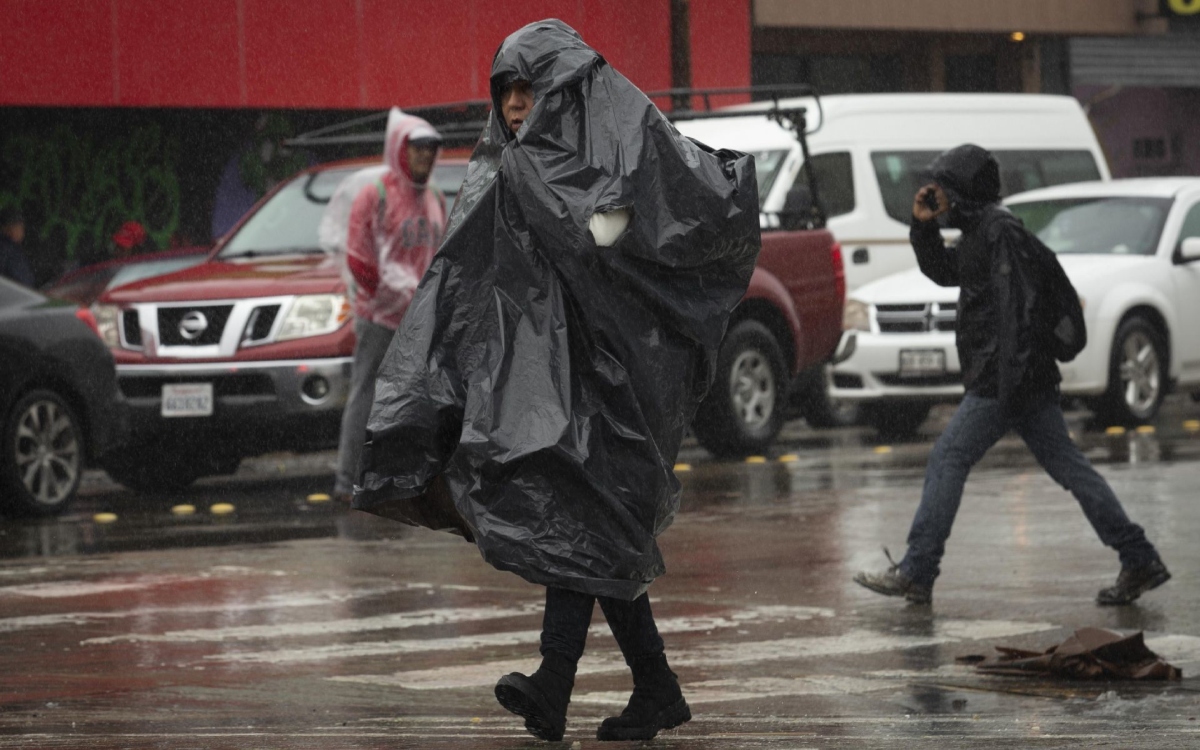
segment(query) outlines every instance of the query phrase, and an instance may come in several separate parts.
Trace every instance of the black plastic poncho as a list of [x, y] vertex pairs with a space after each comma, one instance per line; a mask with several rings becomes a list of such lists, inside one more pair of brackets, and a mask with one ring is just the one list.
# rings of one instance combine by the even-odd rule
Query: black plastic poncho
[[[491, 81], [493, 112], [472, 160], [442, 247], [424, 278], [379, 372], [355, 507], [409, 523], [456, 531], [475, 541], [487, 562], [534, 582], [623, 599], [634, 599], [665, 569], [655, 539], [669, 525], [678, 506], [681, 488], [672, 470], [681, 441], [711, 379], [728, 316], [746, 290], [759, 251], [758, 202], [753, 159], [741, 153], [713, 150], [681, 136], [645, 96], [559, 20], [526, 25], [503, 42], [494, 59]], [[523, 126], [515, 137], [499, 120], [500, 94], [517, 78], [531, 81], [536, 101]], [[591, 215], [626, 208], [631, 220], [613, 247], [597, 247], [588, 229]]]

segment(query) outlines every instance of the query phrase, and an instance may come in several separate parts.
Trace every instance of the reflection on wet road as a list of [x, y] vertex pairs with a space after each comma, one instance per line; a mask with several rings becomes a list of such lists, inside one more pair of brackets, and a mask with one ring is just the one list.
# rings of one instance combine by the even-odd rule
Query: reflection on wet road
[[[1163, 553], [1176, 578], [1132, 607], [1098, 608], [1092, 598], [1117, 572], [1116, 555], [1099, 544], [1072, 499], [1039, 470], [1019, 442], [1005, 439], [973, 473], [930, 609], [878, 597], [849, 582], [854, 570], [885, 565], [881, 544], [900, 552], [917, 501], [930, 439], [884, 446], [862, 429], [816, 433], [796, 422], [772, 455], [750, 462], [717, 462], [691, 446], [681, 455], [684, 507], [662, 542], [669, 573], [650, 590], [672, 661], [697, 718], [654, 742], [663, 748], [947, 747], [1196, 747], [1199, 743], [1200, 623], [1194, 581], [1200, 565], [1195, 539], [1200, 529], [1200, 431], [1189, 427], [1199, 409], [1188, 402], [1167, 413], [1153, 431], [1110, 434], [1071, 417], [1077, 439]], [[172, 496], [139, 498], [93, 475], [69, 518], [0, 527], [0, 748], [522, 748], [538, 746], [490, 695], [498, 675], [536, 666], [541, 590], [484, 564], [472, 544], [355, 513], [314, 496], [328, 489], [330, 455], [269, 457], [247, 463], [236, 477], [208, 480]], [[980, 676], [954, 659], [1004, 644], [1041, 649], [1086, 625], [1146, 631], [1148, 645], [1185, 671], [1181, 684], [1072, 683]], [[594, 727], [628, 698], [630, 676], [598, 615], [572, 702], [566, 742], [595, 748]]]

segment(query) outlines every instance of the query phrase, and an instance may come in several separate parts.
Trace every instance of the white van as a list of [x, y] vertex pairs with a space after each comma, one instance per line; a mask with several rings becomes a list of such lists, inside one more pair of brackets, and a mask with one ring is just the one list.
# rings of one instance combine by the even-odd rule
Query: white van
[[[907, 237], [912, 203], [920, 171], [940, 152], [968, 141], [992, 150], [1000, 164], [1003, 196], [1062, 183], [1110, 179], [1107, 163], [1090, 125], [1077, 101], [1071, 97], [1029, 94], [857, 94], [780, 100], [780, 107], [807, 107], [808, 143], [821, 203], [829, 220], [827, 225], [843, 248], [848, 289], [917, 265]], [[783, 211], [794, 186], [807, 196], [806, 179], [797, 180], [804, 164], [799, 142], [787, 129], [761, 115], [677, 122], [680, 132], [716, 148], [731, 148], [755, 155], [765, 227]], [[750, 112], [772, 106], [764, 102], [734, 107]]]

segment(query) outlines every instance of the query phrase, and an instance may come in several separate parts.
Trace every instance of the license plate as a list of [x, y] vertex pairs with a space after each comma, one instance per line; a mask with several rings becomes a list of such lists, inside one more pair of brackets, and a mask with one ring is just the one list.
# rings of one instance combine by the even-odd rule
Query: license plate
[[179, 383], [175, 384], [164, 384], [162, 390], [162, 404], [161, 413], [163, 417], [204, 417], [213, 415], [213, 389], [211, 383]]
[[946, 370], [946, 358], [945, 351], [940, 349], [932, 349], [928, 350], [900, 350], [899, 375], [903, 377], [912, 377], [944, 374]]

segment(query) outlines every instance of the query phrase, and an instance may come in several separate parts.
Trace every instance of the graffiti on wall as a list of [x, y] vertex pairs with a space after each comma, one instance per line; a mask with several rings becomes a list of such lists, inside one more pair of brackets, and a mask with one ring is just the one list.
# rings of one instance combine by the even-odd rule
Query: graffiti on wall
[[78, 134], [63, 124], [46, 133], [17, 133], [0, 143], [0, 206], [15, 205], [25, 214], [28, 233], [40, 253], [55, 255], [62, 266], [108, 258], [113, 250], [112, 236], [125, 222], [134, 221], [146, 229], [148, 249], [167, 247], [180, 224], [181, 194], [177, 171], [179, 140], [165, 135], [157, 124], [146, 124], [102, 141]]

